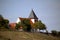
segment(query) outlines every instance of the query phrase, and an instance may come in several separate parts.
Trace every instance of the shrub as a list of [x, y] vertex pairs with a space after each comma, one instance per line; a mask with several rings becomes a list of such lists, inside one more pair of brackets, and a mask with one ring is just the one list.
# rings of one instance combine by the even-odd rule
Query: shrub
[[60, 37], [60, 32], [58, 32], [57, 36]]
[[51, 32], [53, 36], [57, 36], [57, 31], [56, 30], [52, 30]]
[[57, 30], [52, 30], [51, 32], [53, 36], [55, 36], [60, 37], [60, 32], [56, 31]]

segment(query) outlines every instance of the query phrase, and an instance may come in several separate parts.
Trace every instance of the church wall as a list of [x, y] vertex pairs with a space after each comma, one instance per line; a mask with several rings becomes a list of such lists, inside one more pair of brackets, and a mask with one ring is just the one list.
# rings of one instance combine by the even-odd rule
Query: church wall
[[21, 21], [18, 17], [16, 23], [22, 22]]
[[31, 19], [32, 22], [35, 23], [35, 19]]

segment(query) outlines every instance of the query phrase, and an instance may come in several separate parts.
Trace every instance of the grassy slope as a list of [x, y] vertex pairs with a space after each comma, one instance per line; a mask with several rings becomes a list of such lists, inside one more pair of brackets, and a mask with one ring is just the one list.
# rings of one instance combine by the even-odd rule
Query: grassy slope
[[11, 31], [0, 31], [0, 40], [11, 40], [9, 39], [14, 40], [60, 40], [60, 38], [56, 37], [54, 37], [50, 35], [49, 36], [41, 33], [33, 33], [23, 32]]

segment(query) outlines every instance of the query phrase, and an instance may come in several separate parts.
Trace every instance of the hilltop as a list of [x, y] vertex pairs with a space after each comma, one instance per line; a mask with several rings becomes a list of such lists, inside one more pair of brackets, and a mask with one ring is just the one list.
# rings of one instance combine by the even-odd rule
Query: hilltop
[[55, 37], [53, 36], [40, 33], [35, 33], [29, 32], [25, 32], [13, 31], [0, 31], [0, 40], [60, 40], [60, 37]]

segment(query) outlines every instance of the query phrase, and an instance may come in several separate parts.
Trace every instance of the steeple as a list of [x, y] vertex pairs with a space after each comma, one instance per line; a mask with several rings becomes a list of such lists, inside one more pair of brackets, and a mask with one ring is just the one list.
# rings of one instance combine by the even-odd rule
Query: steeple
[[32, 10], [29, 16], [29, 18], [38, 19], [36, 15], [33, 10]]

